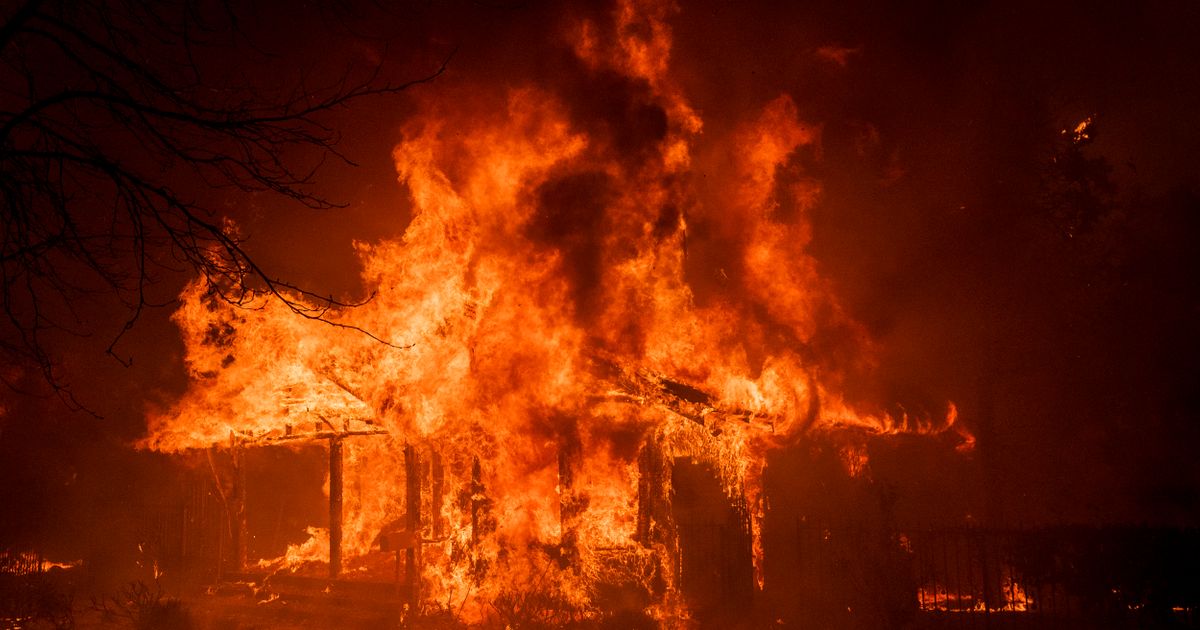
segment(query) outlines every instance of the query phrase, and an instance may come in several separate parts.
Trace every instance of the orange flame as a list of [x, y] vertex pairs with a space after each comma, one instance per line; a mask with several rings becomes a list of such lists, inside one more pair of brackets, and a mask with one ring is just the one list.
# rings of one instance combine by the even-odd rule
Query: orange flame
[[[585, 21], [572, 25], [573, 50], [588, 68], [619, 73], [637, 87], [654, 140], [632, 157], [615, 139], [581, 127], [555, 93], [530, 84], [498, 93], [473, 88], [472, 97], [428, 105], [423, 115], [407, 124], [394, 156], [399, 177], [411, 196], [414, 216], [401, 240], [357, 245], [371, 302], [329, 317], [392, 342], [384, 345], [353, 331], [302, 320], [271, 299], [238, 310], [212, 297], [201, 282], [187, 287], [175, 320], [184, 335], [192, 387], [171, 409], [153, 416], [144, 446], [168, 452], [234, 443], [284, 443], [299, 435], [335, 431], [371, 437], [345, 440], [347, 463], [372, 481], [347, 490], [344, 547], [348, 556], [368, 555], [381, 529], [405, 515], [404, 445], [438, 453], [446, 471], [441, 505], [423, 504], [422, 580], [427, 601], [449, 603], [464, 620], [481, 620], [513, 588], [543, 588], [582, 612], [594, 609], [595, 586], [617, 574], [649, 584], [656, 574], [668, 584], [649, 610], [659, 615], [682, 616], [670, 560], [670, 537], [639, 534], [639, 486], [650, 472], [638, 459], [652, 443], [666, 459], [689, 457], [715, 466], [730, 497], [744, 498], [749, 512], [757, 566], [761, 569], [762, 471], [767, 450], [815, 433], [851, 430], [867, 434], [960, 431], [953, 406], [945, 422], [924, 422], [858, 413], [837, 394], [836, 382], [801, 350], [829, 317], [849, 324], [805, 249], [812, 235], [806, 213], [819, 198], [819, 185], [784, 168], [817, 142], [816, 129], [801, 122], [791, 97], [776, 97], [729, 136], [705, 140], [718, 151], [697, 152], [703, 122], [671, 78], [668, 4], [622, 0], [612, 28]], [[688, 278], [687, 241], [692, 218], [738, 254], [722, 272], [729, 289], [701, 301]], [[310, 541], [290, 549], [284, 564], [316, 559], [328, 551], [328, 532], [313, 529]], [[711, 163], [726, 163], [714, 189], [702, 189], [692, 169]], [[784, 198], [799, 210], [785, 217], [777, 210]], [[866, 455], [860, 448], [850, 464], [861, 472]], [[443, 536], [434, 535], [433, 521], [445, 524]], [[670, 523], [653, 522], [650, 530], [669, 530]]]

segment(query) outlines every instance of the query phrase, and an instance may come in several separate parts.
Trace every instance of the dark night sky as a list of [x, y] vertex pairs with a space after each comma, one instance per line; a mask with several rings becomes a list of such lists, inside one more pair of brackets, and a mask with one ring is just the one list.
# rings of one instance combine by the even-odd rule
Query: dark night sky
[[[798, 157], [792, 166], [819, 180], [824, 194], [813, 215], [813, 254], [851, 315], [864, 325], [879, 348], [878, 366], [848, 375], [848, 394], [867, 405], [937, 414], [952, 399], [980, 441], [973, 458], [991, 515], [1013, 520], [1200, 522], [1200, 469], [1193, 460], [1200, 428], [1196, 361], [1200, 353], [1195, 265], [1200, 199], [1200, 87], [1200, 5], [1154, 1], [1105, 10], [1080, 1], [1048, 7], [1036, 2], [740, 3], [684, 1], [675, 20], [675, 73], [712, 136], [783, 92], [793, 97], [803, 120], [820, 128], [820, 150]], [[102, 420], [64, 410], [58, 403], [4, 395], [0, 502], [37, 514], [6, 534], [54, 539], [80, 531], [81, 513], [134, 494], [151, 495], [144, 474], [159, 465], [120, 447], [142, 432], [144, 407], [167, 403], [183, 386], [180, 346], [163, 308], [145, 317], [123, 347], [135, 364], [127, 369], [102, 355], [107, 339], [69, 340], [59, 348], [79, 398], [105, 415]], [[419, 89], [422, 103], [456, 96], [466, 85], [555, 84], [564, 51], [550, 33], [559, 3], [424, 3], [379, 29], [389, 44], [344, 30], [321, 39], [321, 15], [299, 12], [280, 21], [261, 15], [248, 32], [269, 42], [287, 64], [304, 65], [333, 49], [330, 61], [385, 53], [409, 72], [458, 47], [447, 75]], [[320, 184], [350, 207], [321, 213], [287, 207], [270, 198], [218, 197], [246, 227], [252, 249], [280, 273], [329, 292], [357, 288], [351, 242], [400, 235], [409, 217], [404, 191], [396, 181], [389, 153], [416, 101], [403, 97], [338, 111], [334, 120], [345, 132], [343, 149], [362, 166], [325, 170]], [[1055, 212], [1055, 151], [1065, 150], [1059, 130], [1094, 115], [1094, 139], [1081, 152], [1104, 163], [1113, 192], [1100, 213], [1068, 239]], [[944, 472], [906, 460], [902, 449], [882, 455], [876, 475], [896, 482], [916, 504], [932, 499], [914, 486]], [[557, 87], [565, 100], [588, 98], [578, 85]], [[844, 66], [818, 51], [846, 49]], [[179, 282], [170, 278], [160, 291], [170, 295]], [[95, 307], [100, 323], [116, 312]], [[709, 261], [690, 261], [700, 274]]]

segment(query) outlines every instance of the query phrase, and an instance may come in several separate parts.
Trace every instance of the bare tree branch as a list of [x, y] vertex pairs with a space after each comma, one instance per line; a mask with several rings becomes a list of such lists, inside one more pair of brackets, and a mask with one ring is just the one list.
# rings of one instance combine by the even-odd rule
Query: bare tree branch
[[0, 254], [0, 354], [38, 366], [50, 387], [75, 405], [43, 338], [49, 330], [85, 335], [92, 332], [74, 308], [82, 296], [113, 298], [128, 312], [106, 352], [127, 366], [132, 358], [117, 355], [117, 344], [154, 302], [149, 291], [163, 272], [190, 271], [206, 280], [215, 297], [245, 308], [263, 296], [278, 301], [298, 316], [357, 332], [398, 349], [406, 346], [333, 318], [337, 311], [366, 303], [323, 294], [272, 274], [246, 250], [236, 228], [191, 192], [196, 186], [273, 194], [315, 210], [341, 207], [315, 191], [316, 174], [328, 158], [354, 164], [338, 150], [339, 132], [326, 121], [330, 112], [369, 97], [394, 95], [443, 75], [452, 55], [416, 80], [387, 82], [382, 62], [366, 69], [348, 65], [337, 77], [320, 84], [302, 74], [290, 84], [270, 90], [215, 78], [205, 55], [230, 55], [229, 47], [244, 37], [233, 4], [200, 0], [26, 0], [0, 27], [0, 229], [4, 233]]

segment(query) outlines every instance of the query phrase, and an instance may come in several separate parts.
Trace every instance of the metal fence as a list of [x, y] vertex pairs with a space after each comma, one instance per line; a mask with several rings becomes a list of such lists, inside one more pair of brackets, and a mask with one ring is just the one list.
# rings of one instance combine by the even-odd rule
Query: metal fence
[[0, 628], [24, 628], [28, 627], [67, 628], [73, 627], [73, 605], [74, 589], [70, 579], [64, 571], [55, 571], [54, 567], [63, 566], [56, 563], [49, 563], [37, 551], [0, 549]]
[[[789, 611], [796, 620], [832, 628], [902, 627], [929, 628], [1198, 628], [1200, 600], [1200, 531], [1158, 528], [1045, 527], [1008, 529], [973, 527], [836, 527], [798, 521], [793, 538], [795, 563], [782, 588], [792, 588]], [[790, 600], [775, 592], [774, 603]]]
[[10, 550], [0, 550], [0, 574], [13, 575], [19, 576], [36, 574], [42, 572], [43, 559], [41, 554], [32, 551]]
[[206, 583], [218, 580], [225, 563], [231, 559], [228, 511], [218, 491], [210, 480], [201, 475], [193, 475], [180, 484], [180, 491], [173, 502], [144, 506], [142, 529], [138, 534], [146, 560], [157, 563], [159, 569], [187, 581]]

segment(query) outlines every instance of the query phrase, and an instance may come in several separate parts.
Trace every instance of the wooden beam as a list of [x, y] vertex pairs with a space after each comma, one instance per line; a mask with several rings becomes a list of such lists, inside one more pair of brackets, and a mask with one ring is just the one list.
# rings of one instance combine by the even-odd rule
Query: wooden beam
[[610, 402], [646, 406], [658, 406], [718, 433], [720, 429], [714, 425], [718, 422], [737, 422], [773, 431], [775, 422], [780, 419], [777, 414], [755, 411], [723, 403], [717, 396], [684, 382], [647, 369], [636, 369], [625, 367], [614, 360], [600, 359], [596, 360], [607, 373], [605, 379], [611, 387], [607, 392], [589, 396], [589, 402], [596, 403]]
[[333, 431], [329, 430], [294, 433], [286, 433], [282, 435], [271, 434], [251, 435], [238, 435], [239, 443], [246, 446], [261, 445], [268, 445], [290, 441], [312, 441], [336, 439], [359, 436], [367, 436], [388, 435], [389, 433], [381, 429], [366, 429], [362, 430], [345, 430]]

